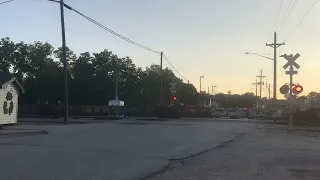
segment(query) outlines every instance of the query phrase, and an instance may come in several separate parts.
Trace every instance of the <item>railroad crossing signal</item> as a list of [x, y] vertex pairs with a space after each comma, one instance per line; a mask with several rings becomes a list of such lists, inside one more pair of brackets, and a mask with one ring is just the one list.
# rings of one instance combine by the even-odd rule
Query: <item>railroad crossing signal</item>
[[[298, 69], [300, 68], [300, 65], [295, 62], [298, 57], [299, 59], [300, 55], [298, 52], [294, 57], [292, 54], [290, 55], [285, 54], [279, 57], [284, 57], [288, 62], [282, 67], [285, 69], [287, 69], [289, 66], [289, 70], [287, 71], [286, 72], [287, 75], [290, 75], [289, 90], [289, 97], [290, 99], [294, 97], [293, 96], [292, 93], [293, 95], [294, 88], [292, 87], [293, 83], [293, 76], [294, 74], [298, 74], [298, 71], [296, 71], [295, 72], [294, 67]], [[284, 88], [283, 91], [284, 93]]]
[[280, 89], [280, 92], [283, 94], [287, 94], [288, 93], [290, 89], [288, 85], [287, 84], [283, 85]]
[[295, 62], [296, 59], [300, 57], [300, 55], [298, 52], [294, 57], [291, 53], [291, 55], [287, 55], [285, 54], [281, 56], [284, 57], [288, 62], [282, 67], [285, 69], [287, 69], [290, 65], [291, 67], [293, 66], [298, 69], [300, 68], [300, 65]]
[[172, 95], [175, 95], [176, 91], [176, 82], [173, 80], [170, 84], [170, 91]]
[[300, 85], [296, 85], [292, 90], [292, 91], [295, 95], [299, 94], [303, 91], [303, 87]]
[[289, 71], [286, 71], [286, 72], [287, 75], [291, 75], [298, 74], [298, 71], [295, 71], [293, 68], [293, 66], [290, 66]]

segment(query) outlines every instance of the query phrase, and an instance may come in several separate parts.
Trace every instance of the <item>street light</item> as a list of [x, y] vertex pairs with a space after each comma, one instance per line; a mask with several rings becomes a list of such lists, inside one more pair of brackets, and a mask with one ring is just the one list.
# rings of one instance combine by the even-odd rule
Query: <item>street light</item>
[[201, 92], [201, 79], [205, 77], [204, 76], [200, 76], [200, 94]]
[[[274, 65], [274, 74], [273, 89], [273, 99], [276, 99], [277, 86], [276, 79], [276, 72], [277, 74], [276, 69], [276, 65]], [[251, 52], [245, 52], [245, 54], [250, 54], [262, 57], [268, 59], [273, 60], [275, 64], [274, 58], [272, 58], [265, 56], [255, 53]]]

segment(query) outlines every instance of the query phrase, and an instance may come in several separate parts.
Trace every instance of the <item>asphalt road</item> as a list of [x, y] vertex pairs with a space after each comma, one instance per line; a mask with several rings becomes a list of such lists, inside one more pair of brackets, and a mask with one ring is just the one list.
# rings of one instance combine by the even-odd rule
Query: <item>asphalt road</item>
[[200, 155], [171, 163], [165, 170], [148, 178], [147, 180], [206, 180], [210, 179], [225, 180], [313, 180], [320, 180], [320, 132], [301, 131], [297, 130], [288, 132], [285, 128], [269, 125], [261, 125], [261, 124], [250, 130], [250, 132], [234, 141], [223, 146], [220, 146], [213, 151], [209, 151]]
[[46, 135], [6, 138], [0, 138], [0, 169], [1, 179], [12, 180], [24, 179], [25, 180], [70, 180], [123, 180], [146, 179], [164, 170], [171, 163], [175, 161], [180, 161], [214, 149], [224, 144], [230, 143], [254, 130], [255, 124], [243, 122], [241, 123], [227, 122], [223, 123], [207, 120], [203, 121], [191, 120], [178, 120], [158, 122], [154, 121], [152, 122], [129, 120], [122, 120], [114, 122], [110, 121], [105, 123], [66, 125], [21, 125], [26, 128], [41, 129], [48, 131], [50, 133]]

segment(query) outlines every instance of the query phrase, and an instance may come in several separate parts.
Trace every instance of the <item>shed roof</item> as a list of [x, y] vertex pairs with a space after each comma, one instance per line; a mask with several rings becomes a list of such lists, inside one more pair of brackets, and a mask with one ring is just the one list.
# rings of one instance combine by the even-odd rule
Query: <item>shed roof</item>
[[7, 83], [15, 83], [21, 90], [23, 94], [25, 91], [25, 90], [21, 83], [12, 75], [7, 73], [1, 72], [0, 73], [0, 84], [1, 86]]

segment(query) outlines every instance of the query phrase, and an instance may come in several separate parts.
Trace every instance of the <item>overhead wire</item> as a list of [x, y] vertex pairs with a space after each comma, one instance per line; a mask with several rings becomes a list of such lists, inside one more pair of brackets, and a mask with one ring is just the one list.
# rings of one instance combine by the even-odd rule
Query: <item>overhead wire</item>
[[274, 30], [278, 20], [279, 16], [280, 13], [283, 5], [284, 0], [282, 0], [279, 8], [277, 13], [276, 18], [270, 33], [269, 34], [268, 38], [266, 42], [268, 42], [270, 39], [272, 35], [272, 33]]
[[0, 5], [12, 2], [13, 1], [15, 0], [8, 0], [6, 1], [0, 2]]
[[105, 30], [114, 35], [134, 45], [141, 48], [154, 53], [159, 54], [160, 54], [160, 52], [152, 49], [148, 47], [138, 43], [118, 33], [117, 33], [109, 28], [105, 26], [91, 18], [85, 15], [77, 10], [66, 4], [63, 5], [66, 7], [66, 8], [75, 12], [89, 21], [94, 24]]
[[317, 1], [318, 0], [315, 0], [311, 6], [302, 18], [298, 24], [293, 30], [290, 35], [286, 38], [285, 43], [292, 35], [299, 27], [305, 19], [309, 13], [315, 5]]
[[188, 81], [188, 79], [183, 76], [175, 67], [163, 53], [163, 56], [166, 61], [172, 68], [176, 73], [180, 75], [180, 77], [186, 81]]
[[[157, 54], [161, 54], [160, 52], [152, 49], [146, 46], [140, 44], [130, 39], [125, 37], [125, 36], [119, 34], [107, 27], [98, 22], [84, 14], [77, 10], [66, 4], [63, 5], [66, 7], [66, 8], [75, 12], [81, 16], [89, 21], [105, 30], [118, 37], [138, 47], [142, 48], [146, 50]], [[186, 79], [175, 67], [165, 55], [163, 54], [164, 59], [165, 59], [175, 72], [183, 79], [187, 81], [187, 77]], [[56, 2], [55, 0], [50, 0], [48, 1], [52, 1]]]
[[[284, 0], [282, 0], [278, 9], [278, 10], [275, 21], [271, 29], [271, 32], [270, 32], [268, 37], [266, 41], [264, 42], [268, 42], [272, 36], [272, 32], [275, 31], [275, 28], [277, 24], [281, 10], [282, 10]], [[262, 69], [265, 69], [266, 64], [268, 60], [266, 58], [264, 65]], [[268, 56], [270, 54], [271, 50], [271, 48], [269, 48], [268, 52]]]
[[[289, 6], [289, 11], [283, 22], [281, 27], [279, 31], [279, 34], [281, 32], [286, 23], [290, 16], [292, 12], [295, 7], [296, 3], [297, 5], [298, 0], [291, 0]], [[293, 1], [294, 1], [294, 2], [291, 8], [290, 7]]]

